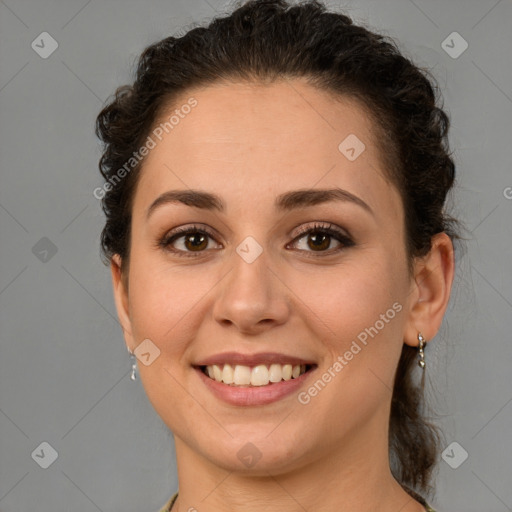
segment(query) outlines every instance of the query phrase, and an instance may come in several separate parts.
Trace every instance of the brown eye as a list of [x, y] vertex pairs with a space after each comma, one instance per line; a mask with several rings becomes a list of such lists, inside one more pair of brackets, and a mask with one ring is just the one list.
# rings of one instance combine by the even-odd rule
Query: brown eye
[[305, 234], [300, 236], [297, 240], [298, 241], [305, 239], [305, 243], [306, 249], [299, 248], [300, 250], [304, 250], [314, 252], [324, 252], [331, 248], [331, 243], [333, 239], [337, 241], [338, 245], [343, 245], [340, 240], [336, 240], [336, 237], [324, 231], [316, 230], [311, 230]]
[[308, 246], [315, 250], [324, 250], [329, 248], [331, 240], [331, 236], [328, 234], [318, 234], [318, 232], [315, 234], [308, 234]]
[[187, 228], [180, 228], [165, 236], [158, 242], [158, 246], [167, 251], [174, 253], [179, 256], [194, 256], [190, 253], [204, 253], [209, 248], [210, 240], [214, 240], [214, 236], [204, 229], [195, 227], [189, 227]]
[[194, 234], [189, 234], [183, 237], [184, 239], [184, 246], [188, 249], [192, 251], [201, 250], [207, 247], [208, 243], [207, 236], [201, 233], [192, 233]]
[[[326, 226], [317, 224], [317, 225], [302, 230], [299, 236], [298, 235], [290, 245], [297, 246], [302, 239], [306, 239], [305, 248], [298, 247], [300, 251], [306, 253], [317, 253], [317, 256], [327, 256], [339, 252], [344, 249], [356, 245], [350, 237], [330, 224]], [[215, 243], [211, 246], [209, 241], [216, 242], [215, 237], [204, 228], [192, 227], [179, 228], [166, 235], [156, 243], [159, 247], [178, 256], [187, 256], [192, 257], [202, 255], [215, 248]], [[337, 247], [331, 248], [332, 241], [337, 242]], [[218, 247], [222, 247], [220, 243]]]
[[[299, 250], [306, 252], [326, 253], [328, 255], [349, 247], [355, 245], [351, 238], [350, 238], [343, 232], [334, 227], [330, 224], [326, 226], [319, 224], [302, 230], [301, 234], [295, 238], [293, 245], [300, 245], [299, 243], [302, 239], [306, 239], [305, 248], [299, 247]], [[330, 250], [331, 243], [334, 239], [338, 245], [334, 249]]]

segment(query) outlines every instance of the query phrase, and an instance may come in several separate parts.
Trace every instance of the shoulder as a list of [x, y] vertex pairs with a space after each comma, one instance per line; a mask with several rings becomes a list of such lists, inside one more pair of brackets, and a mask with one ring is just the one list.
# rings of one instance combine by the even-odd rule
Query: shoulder
[[159, 511], [160, 512], [169, 512], [172, 506], [173, 505], [178, 493], [175, 493], [169, 500]]

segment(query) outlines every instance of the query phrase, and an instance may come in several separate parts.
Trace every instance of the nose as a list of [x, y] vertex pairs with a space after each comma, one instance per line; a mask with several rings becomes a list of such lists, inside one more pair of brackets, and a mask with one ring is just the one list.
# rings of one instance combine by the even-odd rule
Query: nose
[[265, 250], [253, 261], [247, 260], [234, 251], [229, 263], [232, 269], [226, 277], [220, 284], [213, 308], [214, 319], [224, 327], [230, 326], [245, 334], [256, 334], [286, 322], [290, 308], [289, 291], [282, 281], [282, 277], [271, 266]]

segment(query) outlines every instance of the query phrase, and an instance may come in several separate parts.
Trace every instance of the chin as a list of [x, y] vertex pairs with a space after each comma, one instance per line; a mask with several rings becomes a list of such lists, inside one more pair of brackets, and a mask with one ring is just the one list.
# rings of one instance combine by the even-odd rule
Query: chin
[[[285, 473], [306, 463], [307, 456], [304, 450], [304, 444], [292, 441], [293, 436], [287, 436], [285, 431], [281, 432], [281, 436], [271, 439], [267, 437], [270, 430], [265, 429], [265, 434], [258, 436], [251, 434], [230, 438], [228, 443], [217, 443], [212, 452], [213, 443], [208, 443], [201, 451], [210, 462], [227, 471], [241, 473], [253, 476], [267, 476]], [[300, 445], [301, 452], [297, 451]]]

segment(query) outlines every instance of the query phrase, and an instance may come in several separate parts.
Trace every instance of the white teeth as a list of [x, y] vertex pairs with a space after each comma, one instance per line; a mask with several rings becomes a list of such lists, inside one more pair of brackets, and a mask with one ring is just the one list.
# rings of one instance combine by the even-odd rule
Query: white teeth
[[258, 365], [252, 369], [251, 373], [251, 377], [250, 384], [253, 386], [258, 386], [267, 385], [269, 382], [269, 371], [265, 365]]
[[234, 382], [234, 370], [232, 366], [228, 364], [226, 364], [223, 369], [222, 372], [222, 381], [227, 384], [230, 384]]
[[279, 364], [263, 365], [263, 364], [252, 367], [240, 365], [233, 366], [229, 364], [223, 365], [212, 365], [206, 367], [206, 374], [211, 378], [217, 381], [234, 386], [264, 386], [270, 383], [277, 383], [283, 380], [287, 381], [293, 378], [294, 379], [306, 372], [306, 365], [295, 365], [287, 364], [283, 365]]
[[280, 382], [282, 379], [282, 374], [281, 365], [279, 364], [271, 364], [269, 368], [269, 378], [270, 382]]
[[250, 367], [237, 365], [235, 367], [233, 378], [233, 383], [239, 385], [246, 385], [250, 384], [251, 378], [251, 371]]
[[213, 365], [213, 369], [214, 377], [215, 380], [220, 381], [222, 380], [222, 372], [219, 366], [217, 365]]

